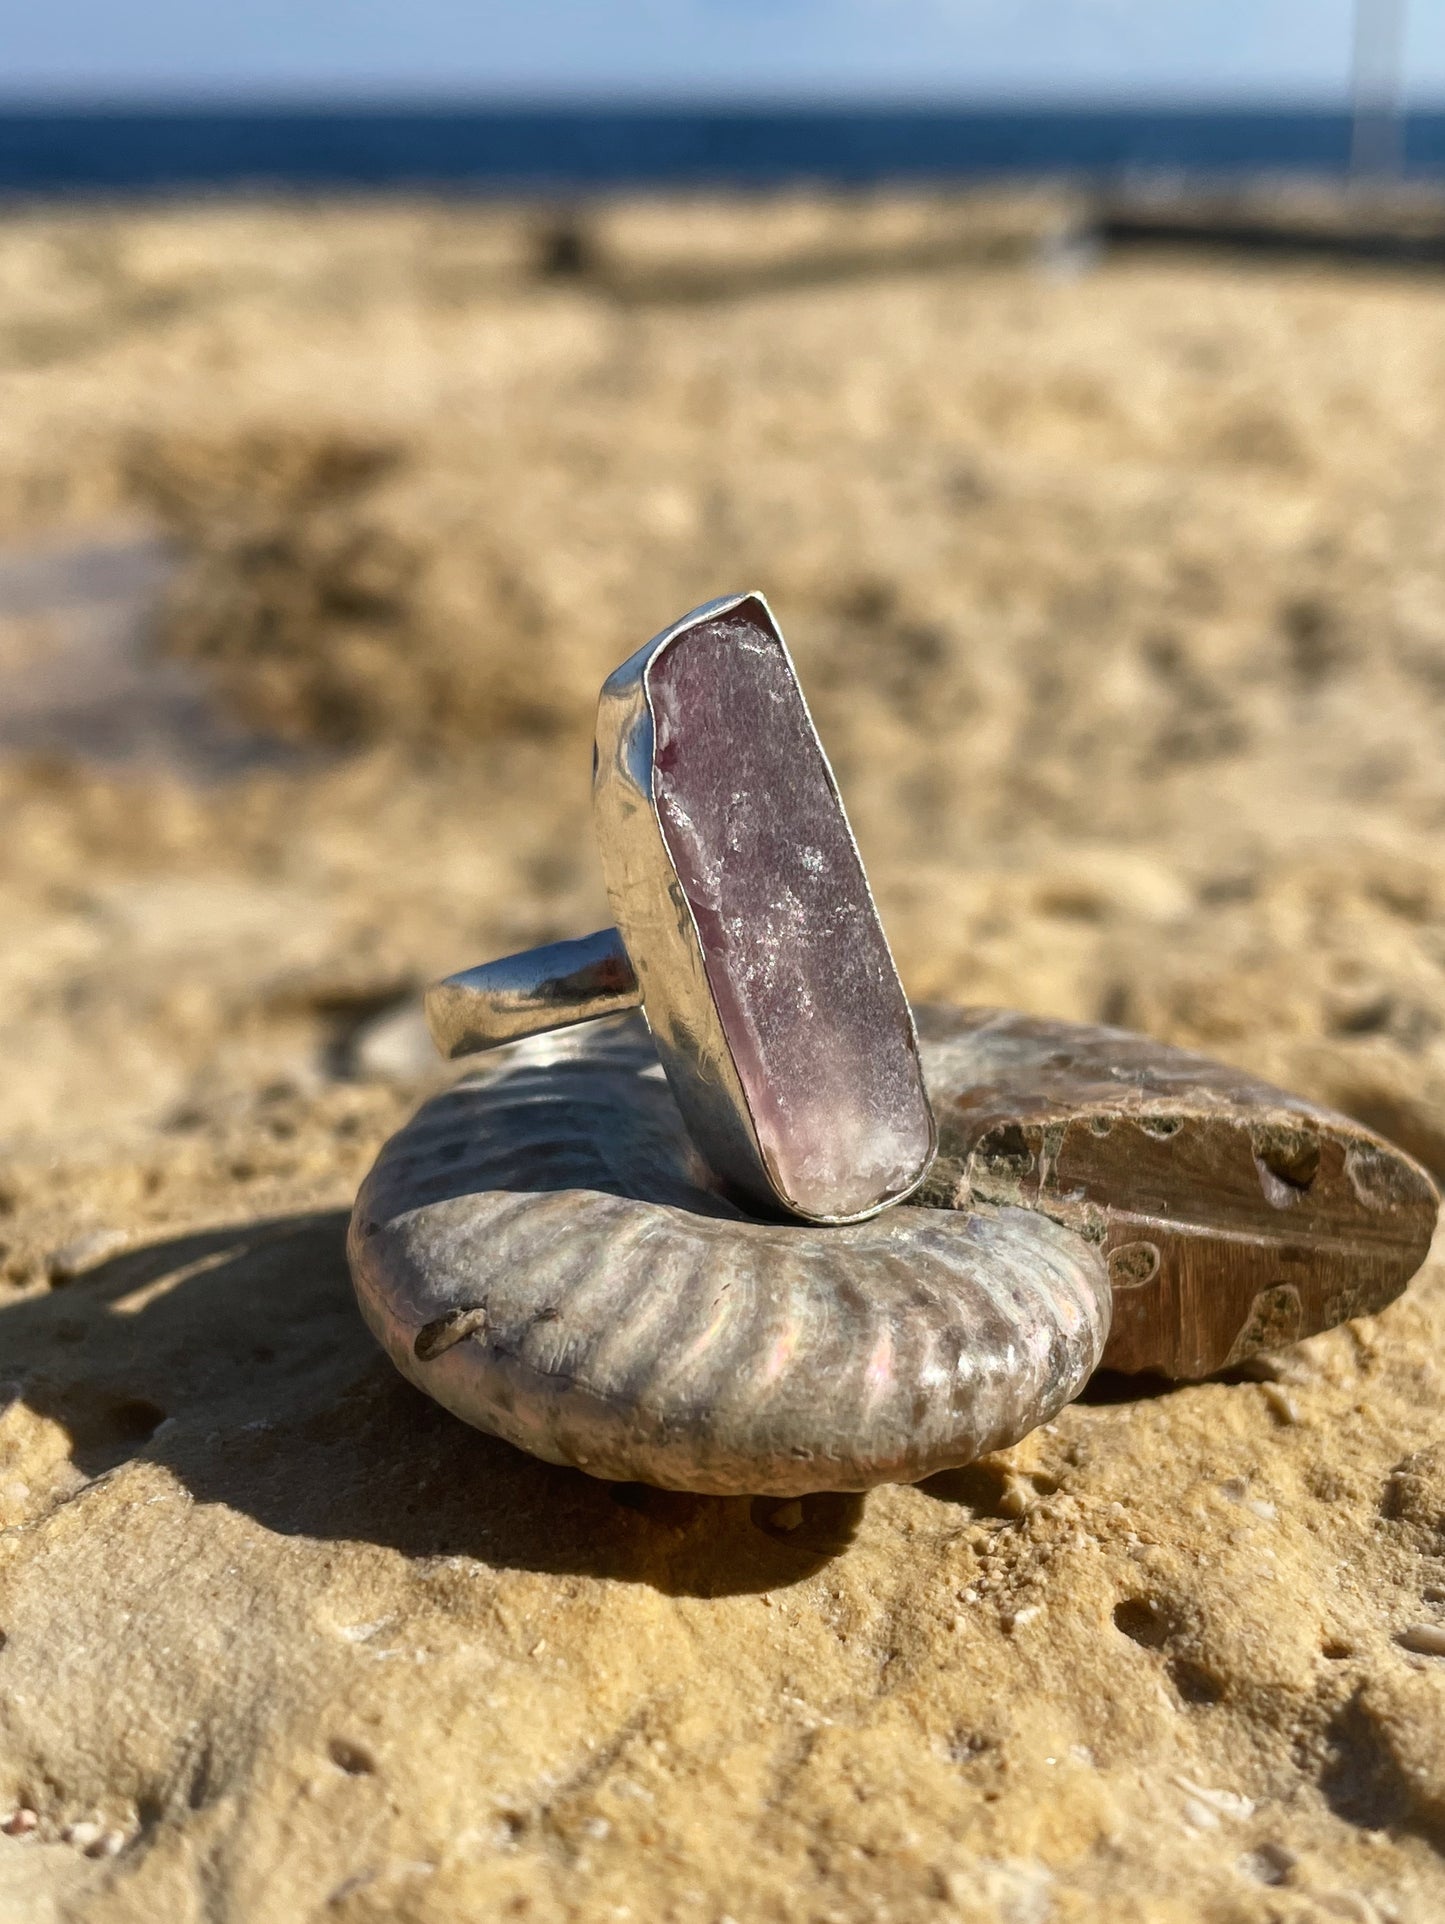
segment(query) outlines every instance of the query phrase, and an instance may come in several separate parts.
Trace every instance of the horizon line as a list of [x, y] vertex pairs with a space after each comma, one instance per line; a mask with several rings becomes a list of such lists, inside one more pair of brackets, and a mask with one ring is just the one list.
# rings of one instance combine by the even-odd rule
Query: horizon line
[[[285, 112], [300, 113], [720, 113], [759, 117], [773, 113], [898, 112], [1258, 112], [1350, 115], [1359, 105], [1348, 90], [1279, 92], [1264, 89], [1206, 92], [1169, 87], [1116, 93], [990, 89], [948, 92], [900, 89], [864, 93], [855, 89], [693, 91], [679, 90], [612, 90], [533, 92], [521, 89], [441, 88], [394, 91], [217, 86], [180, 90], [0, 92], [0, 115], [15, 116]], [[1402, 100], [1397, 110], [1404, 116], [1445, 111], [1445, 91]], [[1396, 111], [1386, 103], [1366, 103], [1366, 111]]]

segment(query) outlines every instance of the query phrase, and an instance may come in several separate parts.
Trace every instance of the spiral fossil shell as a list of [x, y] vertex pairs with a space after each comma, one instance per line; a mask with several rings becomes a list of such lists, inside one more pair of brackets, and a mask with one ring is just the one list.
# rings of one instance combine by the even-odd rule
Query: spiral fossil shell
[[1428, 1255], [1440, 1201], [1430, 1176], [1403, 1151], [1358, 1122], [1202, 1056], [1121, 1030], [1037, 1019], [1008, 1010], [938, 1008], [917, 1012], [941, 1143], [926, 1199], [943, 1206], [1010, 1205], [1044, 1212], [1098, 1244], [1109, 1264], [1114, 1313], [1104, 1367], [1196, 1380], [1351, 1318], [1380, 1311], [1398, 1295]]
[[356, 1290], [368, 1324], [401, 1372], [459, 1416], [543, 1458], [609, 1478], [711, 1493], [798, 1494], [920, 1479], [1018, 1439], [1073, 1398], [1097, 1364], [1108, 1332], [1110, 1291], [1102, 1256], [1087, 1241], [1043, 1215], [1009, 1207], [959, 1211], [903, 1206], [859, 1225], [820, 1228], [755, 1220], [717, 1193], [692, 1151], [642, 1023], [633, 1017], [505, 1051], [497, 1071], [467, 1080], [429, 1102], [383, 1150], [357, 1199], [348, 1245]]

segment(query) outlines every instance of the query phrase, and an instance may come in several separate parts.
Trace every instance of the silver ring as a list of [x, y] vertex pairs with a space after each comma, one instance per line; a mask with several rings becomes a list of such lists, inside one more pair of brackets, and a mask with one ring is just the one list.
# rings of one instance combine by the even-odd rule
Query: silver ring
[[437, 982], [426, 992], [427, 1021], [441, 1053], [451, 1059], [641, 1006], [692, 1141], [721, 1184], [765, 1210], [819, 1223], [858, 1222], [907, 1197], [923, 1180], [937, 1147], [914, 1024], [840, 798], [783, 638], [762, 594], [748, 593], [703, 605], [654, 638], [609, 676], [600, 693], [592, 808], [614, 928], [484, 964]]

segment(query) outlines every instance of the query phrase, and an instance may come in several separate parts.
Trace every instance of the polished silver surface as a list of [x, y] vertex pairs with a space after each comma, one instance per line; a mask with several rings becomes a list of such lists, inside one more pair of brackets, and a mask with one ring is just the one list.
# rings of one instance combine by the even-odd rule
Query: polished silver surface
[[[444, 1055], [457, 1057], [546, 1030], [616, 1013], [641, 1001], [684, 1124], [712, 1170], [752, 1205], [829, 1225], [861, 1221], [911, 1194], [927, 1172], [937, 1137], [918, 1065], [917, 1037], [838, 791], [779, 630], [763, 595], [750, 592], [704, 604], [656, 636], [608, 677], [599, 699], [593, 793], [594, 816], [603, 873], [617, 928], [584, 939], [470, 969], [432, 987], [425, 1003], [432, 1033]], [[786, 663], [786, 692], [801, 713], [800, 753], [817, 793], [827, 791], [851, 866], [851, 884], [867, 916], [864, 933], [877, 949], [897, 1000], [889, 1043], [911, 1065], [902, 1105], [911, 1123], [898, 1129], [899, 1103], [875, 1133], [882, 1140], [891, 1121], [908, 1151], [872, 1169], [864, 1108], [875, 1098], [866, 1074], [846, 1090], [861, 1148], [849, 1179], [802, 1192], [767, 1145], [723, 1020], [695, 912], [658, 812], [655, 713], [649, 676], [671, 647], [695, 629], [744, 614]]]
[[641, 1004], [642, 992], [620, 935], [613, 928], [578, 939], [558, 942], [472, 968], [430, 985], [425, 996], [426, 1019], [437, 1048], [448, 1059], [464, 1057], [540, 1033], [623, 1012]]
[[768, 1178], [741, 1083], [719, 1019], [694, 920], [663, 836], [653, 799], [654, 726], [646, 688], [647, 670], [661, 651], [685, 631], [750, 597], [736, 597], [702, 605], [646, 644], [609, 676], [599, 697], [593, 789], [594, 815], [604, 879], [610, 902], [642, 983], [646, 1017], [662, 1064], [690, 1135], [711, 1167], [750, 1194], [786, 1207]]
[[759, 1219], [722, 1194], [690, 1143], [644, 1025], [636, 1018], [516, 1045], [481, 1073], [429, 1101], [380, 1154], [355, 1203], [347, 1250], [363, 1316], [398, 1370], [460, 1418], [544, 1459], [606, 1478], [701, 1492], [791, 1495], [918, 1480], [1014, 1442], [1072, 1400], [1097, 1365], [1109, 1330], [1110, 1286], [1102, 1255], [1084, 1238], [1029, 1209], [901, 1207], [853, 1226], [826, 1229]]

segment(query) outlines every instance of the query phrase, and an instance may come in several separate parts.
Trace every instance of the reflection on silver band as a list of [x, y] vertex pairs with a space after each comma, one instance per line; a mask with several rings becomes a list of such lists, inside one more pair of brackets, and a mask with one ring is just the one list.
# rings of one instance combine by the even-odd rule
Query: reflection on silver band
[[544, 1032], [611, 1015], [640, 1006], [643, 994], [618, 930], [610, 928], [576, 940], [562, 941], [478, 966], [435, 983], [426, 991], [425, 1008], [429, 1029], [441, 1054], [451, 1060]]

